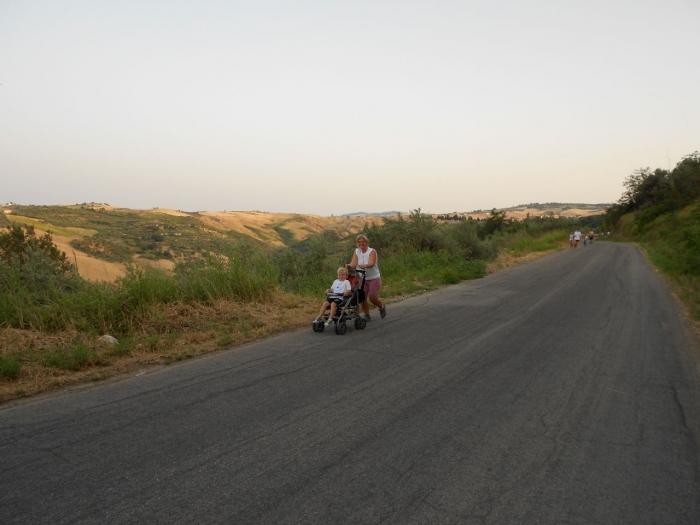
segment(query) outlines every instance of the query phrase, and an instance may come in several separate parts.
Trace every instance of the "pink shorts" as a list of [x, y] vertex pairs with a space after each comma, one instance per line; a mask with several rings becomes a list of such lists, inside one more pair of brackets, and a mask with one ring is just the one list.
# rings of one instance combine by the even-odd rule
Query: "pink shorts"
[[365, 281], [364, 284], [363, 289], [367, 294], [370, 298], [375, 300], [379, 298], [379, 292], [381, 285], [381, 277], [374, 279]]

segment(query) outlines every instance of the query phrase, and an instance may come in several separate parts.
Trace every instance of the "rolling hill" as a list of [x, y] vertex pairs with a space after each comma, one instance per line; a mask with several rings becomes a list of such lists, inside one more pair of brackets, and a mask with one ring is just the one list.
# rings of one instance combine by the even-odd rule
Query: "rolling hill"
[[118, 208], [103, 204], [89, 204], [66, 206], [27, 206], [14, 204], [3, 208], [4, 224], [16, 223], [33, 226], [39, 235], [51, 231], [55, 244], [74, 261], [83, 277], [97, 281], [105, 280], [110, 281], [125, 274], [126, 265], [132, 263], [171, 269], [175, 263], [210, 252], [218, 253], [225, 249], [227, 243], [244, 236], [274, 247], [293, 246], [323, 232], [330, 232], [341, 238], [359, 231], [368, 222], [381, 220], [377, 217], [360, 216], [354, 217], [327, 217], [299, 214], [233, 211], [221, 212], [187, 212], [164, 208], [137, 210]]
[[[110, 281], [125, 274], [127, 264], [136, 264], [172, 269], [177, 261], [183, 261], [210, 252], [219, 253], [236, 238], [247, 237], [274, 247], [295, 246], [322, 232], [330, 232], [339, 239], [358, 232], [369, 222], [381, 222], [383, 218], [400, 212], [368, 213], [361, 212], [330, 217], [312, 215], [255, 211], [189, 212], [167, 208], [155, 208], [148, 210], [135, 210], [115, 207], [101, 203], [87, 203], [76, 205], [30, 206], [11, 203], [0, 207], [2, 224], [18, 223], [33, 226], [38, 233], [52, 232], [54, 242], [77, 266], [80, 274], [85, 278], [96, 281]], [[524, 205], [503, 209], [507, 216], [519, 219], [546, 215], [573, 217], [602, 213], [606, 205], [549, 203]], [[454, 212], [446, 215], [481, 219], [488, 217], [491, 210], [478, 210], [471, 212]]]

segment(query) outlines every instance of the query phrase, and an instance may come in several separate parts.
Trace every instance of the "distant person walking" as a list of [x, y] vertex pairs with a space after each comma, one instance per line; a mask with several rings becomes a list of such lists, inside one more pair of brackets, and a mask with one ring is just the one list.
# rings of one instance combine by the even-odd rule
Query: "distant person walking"
[[365, 235], [359, 234], [356, 239], [357, 245], [351, 262], [345, 266], [348, 268], [357, 268], [366, 270], [363, 289], [366, 295], [365, 299], [361, 306], [366, 319], [370, 319], [368, 298], [379, 310], [380, 316], [383, 319], [386, 315], [386, 309], [384, 304], [379, 298], [379, 292], [381, 285], [381, 279], [379, 269], [377, 263], [378, 256], [376, 250], [368, 246], [368, 239]]
[[574, 233], [574, 248], [577, 248], [581, 239], [581, 235], [582, 235], [579, 229], [577, 228]]
[[588, 236], [590, 244], [592, 244], [594, 239], [595, 234], [593, 230], [594, 229], [591, 229], [588, 234]]
[[569, 236], [570, 248], [574, 248], [574, 232], [572, 231]]

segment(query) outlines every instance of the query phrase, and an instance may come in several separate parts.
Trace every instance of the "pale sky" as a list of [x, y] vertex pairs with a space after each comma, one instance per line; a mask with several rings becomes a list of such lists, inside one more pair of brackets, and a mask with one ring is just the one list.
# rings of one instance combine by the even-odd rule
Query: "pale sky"
[[415, 209], [436, 213], [506, 207], [533, 202], [614, 202], [621, 196], [623, 179], [639, 167], [667, 168], [700, 148], [700, 0], [504, 0], [240, 1], [0, 0], [0, 203], [69, 204], [95, 201], [128, 208], [167, 207], [189, 211], [254, 210], [325, 215]]

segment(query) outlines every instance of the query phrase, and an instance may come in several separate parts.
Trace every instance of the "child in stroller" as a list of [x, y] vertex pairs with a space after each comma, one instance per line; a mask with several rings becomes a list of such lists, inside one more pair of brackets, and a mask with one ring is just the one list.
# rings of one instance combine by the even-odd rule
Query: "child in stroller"
[[338, 304], [341, 304], [346, 298], [352, 294], [352, 290], [350, 282], [347, 280], [348, 276], [348, 270], [342, 267], [337, 270], [337, 278], [329, 289], [326, 290], [327, 298], [323, 304], [316, 322], [321, 322], [326, 311], [330, 306], [330, 313], [326, 322], [325, 325], [328, 326], [332, 324]]
[[[318, 318], [313, 322], [312, 327], [315, 332], [323, 332], [326, 325], [330, 326], [335, 322], [335, 330], [337, 334], [342, 335], [346, 333], [346, 321], [354, 320], [355, 329], [365, 329], [366, 321], [360, 314], [360, 306], [364, 299], [364, 293], [362, 289], [362, 282], [364, 278], [364, 270], [357, 270], [357, 273], [361, 274], [361, 278], [348, 279], [348, 270], [344, 267], [340, 267], [337, 274], [338, 278], [334, 282], [331, 288], [326, 290], [327, 298], [324, 302], [319, 312]], [[325, 312], [330, 308], [330, 313]]]

